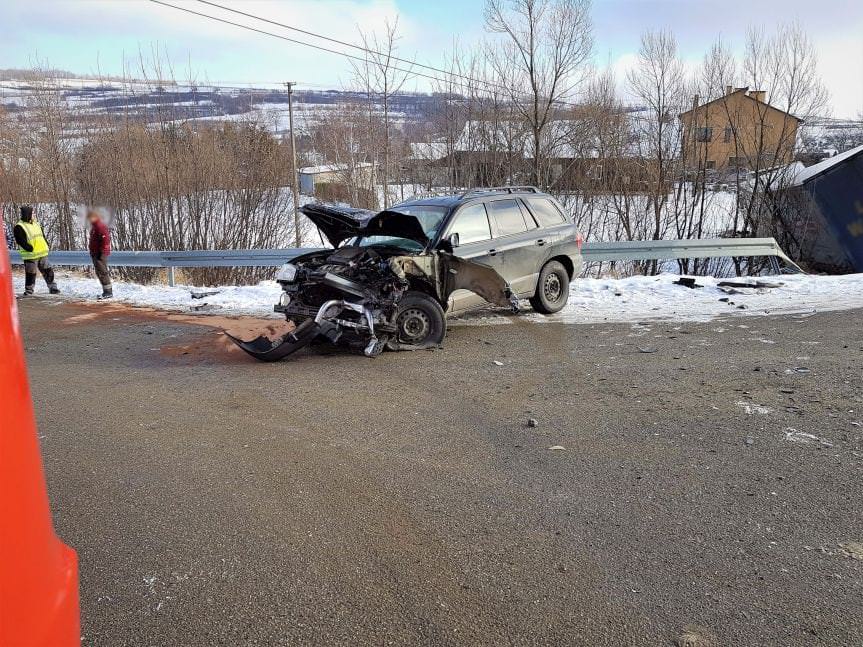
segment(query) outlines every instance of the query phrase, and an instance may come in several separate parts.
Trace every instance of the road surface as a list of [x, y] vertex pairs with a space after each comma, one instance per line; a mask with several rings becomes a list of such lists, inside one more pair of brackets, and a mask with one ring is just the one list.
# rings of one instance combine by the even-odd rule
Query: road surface
[[663, 645], [688, 640], [693, 645], [863, 645], [863, 333], [860, 311], [771, 318], [739, 318], [705, 324], [591, 325], [525, 324], [454, 327], [443, 350], [385, 354], [378, 359], [314, 350], [281, 364], [257, 364], [226, 344], [214, 328], [116, 305], [95, 306], [36, 299], [20, 303], [20, 312], [57, 531], [80, 555], [83, 644], [100, 646], [377, 644], [382, 645]]

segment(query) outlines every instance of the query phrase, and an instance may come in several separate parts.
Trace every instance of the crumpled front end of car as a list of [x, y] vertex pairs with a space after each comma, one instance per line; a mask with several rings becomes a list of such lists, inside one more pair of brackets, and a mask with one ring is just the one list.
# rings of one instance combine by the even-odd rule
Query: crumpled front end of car
[[370, 357], [378, 356], [384, 349], [409, 350], [440, 346], [446, 330], [444, 307], [450, 294], [457, 289], [471, 289], [490, 302], [518, 310], [517, 300], [504, 279], [492, 268], [445, 253], [435, 251], [412, 255], [382, 252], [372, 247], [347, 247], [308, 254], [283, 267], [277, 277], [283, 292], [274, 308], [297, 326], [289, 332], [277, 337], [261, 336], [248, 342], [228, 335], [244, 351], [262, 361], [277, 361], [320, 339], [348, 347]]

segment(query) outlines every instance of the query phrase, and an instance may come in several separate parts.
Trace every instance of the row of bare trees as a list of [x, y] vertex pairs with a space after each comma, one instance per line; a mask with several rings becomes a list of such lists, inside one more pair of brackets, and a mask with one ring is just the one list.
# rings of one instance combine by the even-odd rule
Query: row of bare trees
[[[139, 250], [236, 249], [281, 247], [296, 244], [290, 178], [290, 145], [277, 139], [264, 125], [252, 117], [234, 121], [188, 120], [169, 103], [160, 106], [144, 120], [130, 112], [84, 112], [72, 110], [63, 95], [41, 78], [34, 77], [26, 106], [26, 119], [19, 113], [0, 113], [0, 139], [3, 143], [0, 194], [6, 227], [12, 227], [20, 204], [33, 204], [52, 247], [79, 250], [86, 244], [82, 209], [87, 205], [105, 206], [110, 209], [114, 248]], [[190, 278], [199, 283], [254, 279], [262, 273], [251, 269], [189, 271]], [[122, 274], [145, 280], [155, 272], [147, 270], [121, 270]]]
[[[555, 193], [572, 212], [583, 232], [593, 240], [692, 238], [721, 235], [771, 235], [780, 230], [777, 211], [763, 200], [766, 188], [775, 193], [788, 178], [780, 170], [795, 145], [796, 129], [783, 127], [779, 137], [765, 135], [773, 125], [769, 104], [802, 121], [824, 112], [828, 98], [816, 74], [816, 52], [799, 25], [781, 26], [773, 35], [754, 29], [747, 34], [743, 58], [735, 57], [729, 42], [717, 41], [696, 68], [683, 60], [672, 32], [645, 32], [634, 65], [621, 77], [594, 66], [590, 0], [487, 0], [485, 16], [488, 37], [472, 49], [455, 44], [446, 57], [447, 72], [434, 74], [434, 107], [423, 121], [394, 112], [393, 105], [411, 77], [412, 65], [401, 55], [398, 21], [385, 23], [382, 33], [361, 33], [366, 58], [353, 64], [352, 85], [366, 100], [323, 113], [308, 122], [301, 135], [301, 158], [332, 168], [339, 179], [325, 197], [369, 208], [384, 208], [418, 190], [504, 184], [534, 184]], [[51, 242], [67, 249], [84, 245], [76, 206], [93, 203], [109, 206], [115, 212], [114, 232], [118, 248], [151, 249], [274, 247], [293, 243], [289, 148], [254, 116], [230, 122], [186, 120], [170, 102], [158, 103], [145, 120], [133, 114], [72, 112], [60, 94], [35, 82], [25, 122], [14, 114], [0, 115], [0, 199], [9, 225], [19, 202], [37, 202]], [[715, 170], [692, 134], [705, 124], [679, 118], [695, 105], [708, 103], [732, 125], [744, 119], [726, 98], [729, 85], [770, 92], [744, 126], [724, 132], [740, 169]], [[143, 64], [135, 75], [157, 87], [171, 70], [157, 64], [148, 70]], [[682, 269], [700, 271], [697, 263]]]
[[[626, 239], [695, 238], [720, 235], [743, 236], [778, 235], [777, 211], [764, 203], [765, 188], [777, 192], [791, 177], [783, 170], [797, 146], [797, 125], [828, 110], [827, 94], [816, 72], [816, 50], [799, 24], [782, 25], [773, 33], [753, 29], [747, 32], [743, 57], [736, 58], [729, 43], [720, 40], [710, 47], [698, 67], [684, 60], [671, 31], [645, 32], [635, 62], [621, 78], [593, 66], [590, 3], [586, 0], [488, 0], [486, 6], [487, 41], [473, 49], [454, 47], [448, 58], [449, 73], [436, 84], [440, 104], [411, 160], [435, 169], [424, 176], [426, 188], [513, 183], [534, 184], [555, 193], [568, 204], [585, 233], [595, 238]], [[736, 164], [717, 168], [685, 130], [699, 126], [680, 118], [681, 113], [716, 100], [713, 112], [722, 112], [732, 127], [716, 136], [729, 138]], [[761, 90], [754, 114], [732, 114], [732, 103], [723, 101], [729, 87]], [[774, 107], [786, 115], [786, 123], [776, 126]]]

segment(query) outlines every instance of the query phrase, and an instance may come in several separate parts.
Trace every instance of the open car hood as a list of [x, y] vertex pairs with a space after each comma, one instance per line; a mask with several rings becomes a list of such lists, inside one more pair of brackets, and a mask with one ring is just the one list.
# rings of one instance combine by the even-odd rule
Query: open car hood
[[389, 210], [377, 213], [367, 210], [348, 207], [337, 207], [319, 204], [308, 204], [301, 207], [300, 211], [310, 219], [333, 246], [338, 247], [343, 241], [356, 236], [386, 236], [399, 237], [416, 241], [425, 246], [429, 241], [419, 221], [416, 217]]

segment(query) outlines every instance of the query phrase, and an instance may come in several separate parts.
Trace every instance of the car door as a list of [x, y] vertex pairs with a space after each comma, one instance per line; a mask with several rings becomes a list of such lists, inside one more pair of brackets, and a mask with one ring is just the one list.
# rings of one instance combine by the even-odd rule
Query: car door
[[[488, 216], [484, 203], [478, 202], [460, 207], [451, 220], [444, 234], [445, 239], [458, 233], [459, 245], [452, 250], [455, 255], [472, 261], [488, 265], [501, 272], [501, 261], [494, 248]], [[482, 305], [486, 302], [475, 293], [465, 290], [457, 290], [450, 296], [448, 312], [458, 312]]]
[[514, 292], [523, 297], [532, 295], [535, 289], [538, 273], [544, 261], [544, 256], [542, 232], [528, 210], [515, 198], [489, 200], [487, 207], [497, 254], [501, 259], [502, 275], [510, 284]]

